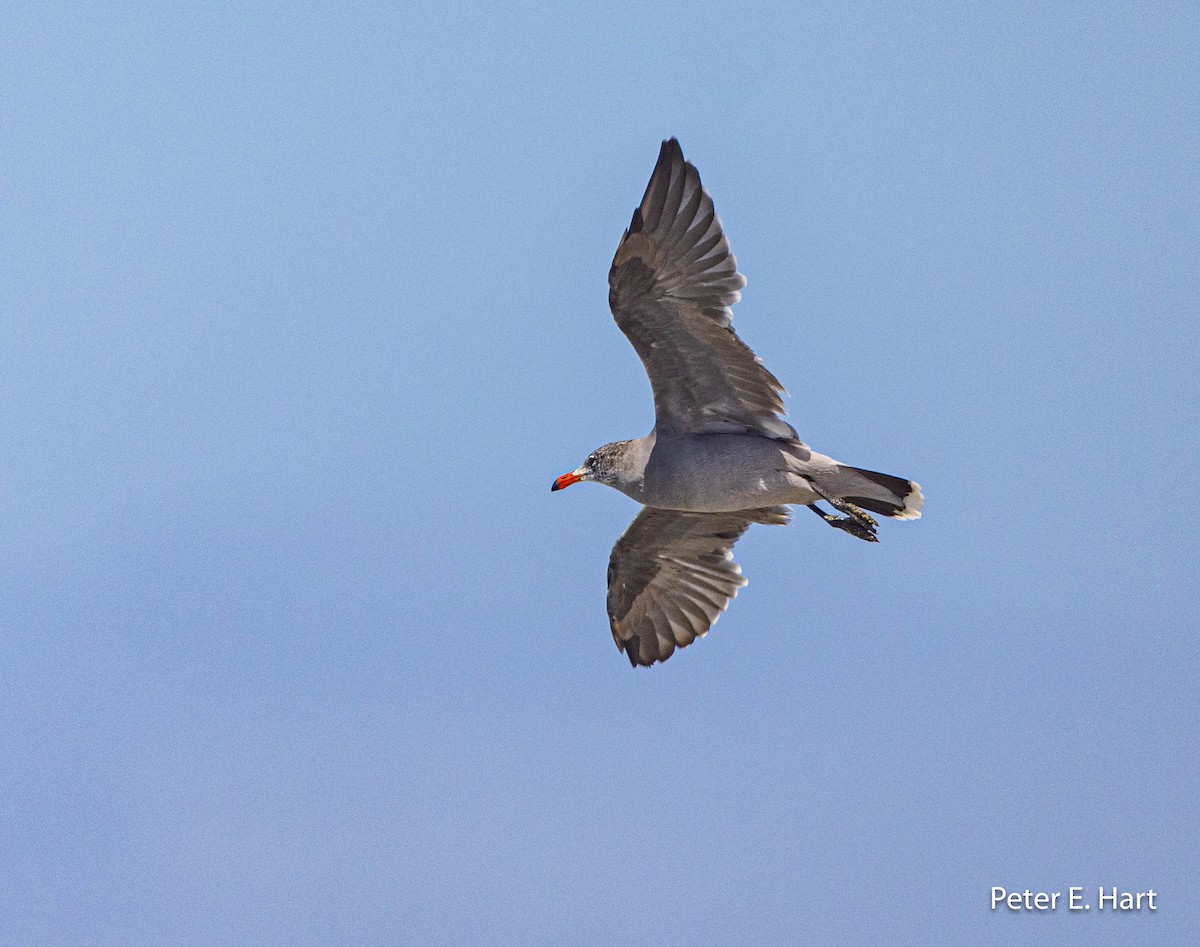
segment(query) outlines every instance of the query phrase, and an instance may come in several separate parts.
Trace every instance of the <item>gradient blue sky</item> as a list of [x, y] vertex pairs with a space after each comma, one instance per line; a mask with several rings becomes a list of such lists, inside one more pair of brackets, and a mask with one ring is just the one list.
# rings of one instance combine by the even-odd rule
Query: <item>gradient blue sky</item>
[[[0, 41], [1, 194], [0, 341], [0, 942], [15, 944], [1195, 944], [1200, 936], [1196, 575], [1200, 238], [1200, 17], [1194, 4], [699, 4], [644, 2], [588, 5], [306, 4], [27, 4], [9, 9]], [[749, 283], [734, 324], [790, 390], [790, 418], [810, 444], [846, 461], [919, 479], [928, 497], [923, 521], [883, 525], [877, 547], [851, 540], [804, 514], [789, 528], [754, 527], [737, 549], [750, 584], [708, 637], [653, 671], [633, 671], [614, 648], [603, 611], [606, 557], [636, 508], [618, 493], [587, 485], [551, 496], [549, 483], [603, 441], [645, 433], [653, 422], [647, 381], [606, 310], [606, 269], [667, 135], [700, 167]], [[1160, 892], [1154, 916], [990, 913], [990, 886], [1052, 890], [1103, 885]]]

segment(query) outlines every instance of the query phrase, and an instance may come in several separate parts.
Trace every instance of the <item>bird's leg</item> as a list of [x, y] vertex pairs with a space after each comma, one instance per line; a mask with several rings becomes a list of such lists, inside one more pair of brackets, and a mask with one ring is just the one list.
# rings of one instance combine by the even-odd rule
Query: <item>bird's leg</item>
[[865, 511], [846, 500], [832, 496], [811, 479], [809, 479], [810, 488], [837, 510], [852, 517], [864, 526], [872, 529], [878, 525], [877, 521]]
[[842, 530], [857, 538], [870, 542], [878, 542], [873, 526], [866, 525], [852, 516], [838, 517], [826, 512], [815, 504], [811, 504], [807, 507], [818, 515], [826, 522], [832, 526]]

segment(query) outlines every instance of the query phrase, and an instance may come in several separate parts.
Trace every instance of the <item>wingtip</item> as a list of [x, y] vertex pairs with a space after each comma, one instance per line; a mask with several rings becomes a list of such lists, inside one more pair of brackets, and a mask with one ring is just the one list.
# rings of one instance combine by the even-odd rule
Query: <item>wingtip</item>
[[665, 166], [669, 167], [686, 163], [681, 146], [677, 138], [673, 136], [662, 142], [659, 156], [657, 164], [660, 166]]

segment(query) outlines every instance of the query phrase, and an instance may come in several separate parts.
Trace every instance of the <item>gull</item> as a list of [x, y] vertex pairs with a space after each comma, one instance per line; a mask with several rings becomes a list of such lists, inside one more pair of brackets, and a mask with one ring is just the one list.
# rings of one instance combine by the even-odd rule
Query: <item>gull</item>
[[[864, 541], [877, 542], [875, 514], [901, 520], [920, 518], [924, 500], [920, 485], [907, 479], [848, 466], [810, 449], [784, 418], [783, 387], [733, 330], [731, 308], [745, 285], [710, 197], [675, 137], [664, 142], [644, 195], [619, 243], [609, 274], [609, 304], [617, 325], [633, 345], [650, 379], [655, 409], [655, 427], [644, 437], [605, 444], [591, 453], [580, 467], [553, 480], [552, 492], [582, 481], [611, 486], [644, 506], [612, 549], [608, 570], [607, 609], [614, 641], [633, 666], [651, 666], [705, 635], [746, 581], [731, 554], [736, 541], [755, 523], [778, 525], [789, 522], [789, 505], [805, 505], [832, 526]], [[830, 513], [819, 505], [822, 500], [838, 512]]]

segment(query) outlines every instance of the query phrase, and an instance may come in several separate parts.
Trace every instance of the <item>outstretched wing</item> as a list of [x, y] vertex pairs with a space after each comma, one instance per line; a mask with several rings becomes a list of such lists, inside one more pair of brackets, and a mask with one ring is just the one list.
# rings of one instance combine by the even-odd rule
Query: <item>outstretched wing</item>
[[609, 304], [618, 325], [634, 346], [649, 376], [655, 401], [656, 427], [660, 433], [756, 433], [777, 439], [796, 439], [796, 431], [783, 419], [782, 386], [731, 328], [731, 309], [746, 281], [738, 271], [710, 196], [704, 191], [696, 168], [684, 160], [679, 143], [673, 138], [664, 142], [644, 197], [620, 243], [609, 274]]
[[698, 513], [645, 508], [640, 512], [614, 546], [609, 562], [607, 606], [614, 640], [633, 665], [649, 666], [670, 657], [677, 647], [684, 647], [704, 635], [746, 582], [732, 556], [733, 546], [752, 523], [783, 524], [790, 518], [786, 506], [723, 513]]

